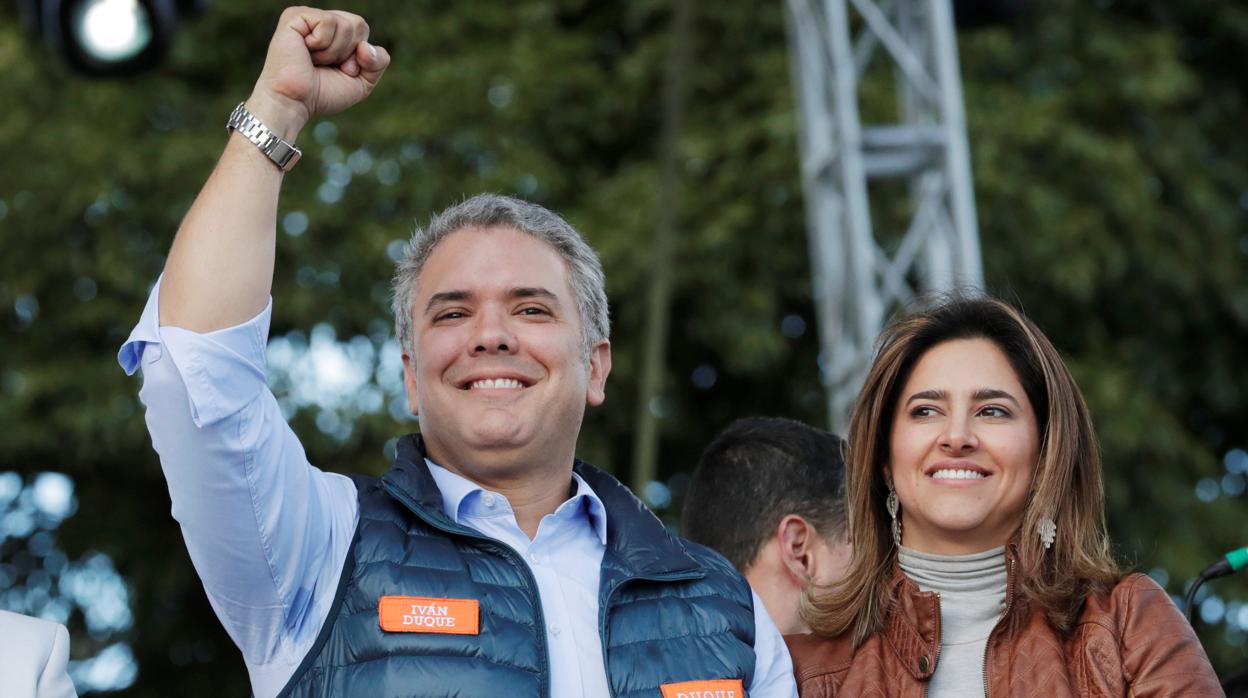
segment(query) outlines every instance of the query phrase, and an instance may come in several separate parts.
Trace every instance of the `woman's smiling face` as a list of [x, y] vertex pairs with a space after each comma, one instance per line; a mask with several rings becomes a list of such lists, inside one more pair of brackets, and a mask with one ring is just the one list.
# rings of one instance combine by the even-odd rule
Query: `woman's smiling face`
[[1039, 452], [1038, 422], [1032, 406], [1009, 360], [995, 343], [985, 338], [948, 340], [929, 349], [915, 365], [894, 406], [886, 475], [892, 480], [901, 504], [904, 546], [924, 552], [955, 555], [982, 551], [1004, 544], [1019, 526], [1029, 493]]

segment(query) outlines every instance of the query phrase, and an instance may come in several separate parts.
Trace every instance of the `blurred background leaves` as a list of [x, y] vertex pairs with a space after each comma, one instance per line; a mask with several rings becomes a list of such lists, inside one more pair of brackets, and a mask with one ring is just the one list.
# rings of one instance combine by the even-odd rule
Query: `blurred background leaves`
[[[1065, 353], [1091, 404], [1105, 454], [1111, 528], [1120, 556], [1181, 595], [1188, 580], [1220, 553], [1246, 543], [1245, 477], [1248, 473], [1248, 140], [1242, 133], [1247, 120], [1248, 8], [1237, 2], [1055, 1], [1031, 4], [1012, 25], [960, 33], [959, 41], [984, 261], [990, 290], [1019, 303]], [[246, 695], [248, 688], [241, 658], [213, 616], [184, 550], [136, 397], [137, 381], [123, 376], [113, 357], [139, 314], [179, 221], [225, 143], [224, 116], [251, 90], [280, 4], [218, 0], [177, 35], [169, 61], [153, 72], [112, 82], [79, 78], [24, 29], [11, 3], [0, 8], [0, 312], [0, 607], [60, 619], [71, 627], [79, 689], [125, 689], [130, 696]], [[280, 213], [270, 380], [315, 464], [334, 470], [379, 473], [387, 468], [396, 436], [410, 429], [387, 306], [392, 257], [417, 221], [473, 192], [496, 191], [530, 198], [565, 214], [602, 253], [612, 304], [615, 365], [605, 406], [587, 413], [580, 455], [626, 478], [629, 473], [658, 179], [661, 86], [672, 7], [658, 0], [612, 3], [560, 0], [489, 3], [378, 0], [352, 3], [396, 61], [372, 99], [347, 113], [312, 124], [299, 138], [306, 158], [286, 180]], [[661, 417], [660, 476], [644, 493], [674, 525], [686, 477], [703, 445], [735, 416], [773, 413], [825, 425], [782, 3], [696, 3], [690, 95], [679, 152], [684, 166], [665, 391], [648, 408]], [[1213, 583], [1201, 597], [1195, 625], [1223, 675], [1245, 666], [1248, 588], [1241, 579]], [[863, 85], [864, 114], [886, 113], [895, 97], [883, 72]]]

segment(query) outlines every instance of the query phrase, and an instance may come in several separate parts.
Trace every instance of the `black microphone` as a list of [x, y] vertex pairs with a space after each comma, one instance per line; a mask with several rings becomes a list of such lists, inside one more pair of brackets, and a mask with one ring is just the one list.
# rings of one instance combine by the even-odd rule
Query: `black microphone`
[[1190, 623], [1192, 612], [1193, 602], [1197, 591], [1206, 581], [1233, 574], [1248, 565], [1248, 547], [1243, 547], [1227, 553], [1218, 560], [1204, 569], [1190, 587], [1186, 595], [1184, 603], [1184, 613]]

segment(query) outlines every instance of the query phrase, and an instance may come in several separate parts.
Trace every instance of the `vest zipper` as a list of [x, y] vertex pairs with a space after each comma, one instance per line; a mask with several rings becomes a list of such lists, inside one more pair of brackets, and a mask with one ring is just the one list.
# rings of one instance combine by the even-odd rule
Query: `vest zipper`
[[408, 494], [390, 483], [382, 480], [385, 489], [429, 526], [449, 534], [481, 541], [510, 561], [519, 569], [527, 591], [535, 601], [537, 626], [542, 629], [537, 638], [539, 645], [539, 656], [544, 659], [542, 677], [542, 696], [550, 697], [550, 668], [549, 649], [546, 645], [546, 627], [540, 594], [535, 580], [529, 567], [518, 553], [502, 542], [466, 528], [455, 528], [446, 526], [430, 517]]
[[689, 580], [702, 578], [706, 575], [697, 569], [692, 571], [660, 575], [627, 577], [615, 583], [602, 598], [599, 611], [599, 624], [604, 666], [607, 671], [607, 681], [610, 697], [615, 698], [617, 695], [612, 684], [608, 667], [609, 657], [608, 647], [609, 643], [609, 627], [606, 621], [606, 615], [613, 597], [618, 590], [628, 583], [639, 581], [664, 582]]

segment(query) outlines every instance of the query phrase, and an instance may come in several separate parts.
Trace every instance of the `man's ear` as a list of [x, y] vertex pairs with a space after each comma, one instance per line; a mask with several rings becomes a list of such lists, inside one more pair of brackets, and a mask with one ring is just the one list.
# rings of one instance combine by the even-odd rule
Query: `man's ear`
[[404, 383], [406, 392], [409, 402], [409, 409], [413, 415], [419, 417], [419, 403], [417, 374], [415, 362], [409, 354], [403, 352], [402, 357], [404, 376]]
[[776, 535], [779, 544], [780, 554], [784, 567], [795, 580], [797, 586], [804, 587], [813, 579], [815, 569], [814, 550], [818, 535], [813, 525], [800, 516], [791, 514], [782, 518], [777, 528]]
[[589, 406], [600, 406], [605, 400], [605, 383], [610, 372], [612, 364], [610, 341], [602, 340], [592, 347], [590, 351], [586, 401]]

